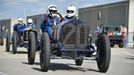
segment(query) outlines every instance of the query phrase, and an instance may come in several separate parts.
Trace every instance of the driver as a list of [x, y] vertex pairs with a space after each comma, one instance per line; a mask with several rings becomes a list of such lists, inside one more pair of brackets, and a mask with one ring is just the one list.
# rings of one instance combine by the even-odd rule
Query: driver
[[48, 15], [46, 15], [43, 19], [41, 23], [41, 31], [43, 32], [47, 32], [51, 41], [54, 41], [54, 37], [53, 39], [52, 34], [56, 29], [56, 24], [57, 26], [60, 22], [60, 20], [57, 15], [58, 13], [57, 14], [57, 9], [56, 5], [49, 5], [48, 8]]
[[64, 21], [67, 21], [71, 19], [76, 18], [75, 13], [76, 15], [76, 7], [72, 5], [68, 6], [66, 13], [68, 14], [64, 17]]
[[18, 23], [13, 26], [13, 30], [17, 32], [17, 33], [21, 31], [20, 29], [21, 29], [26, 26], [24, 22], [23, 24], [23, 20], [24, 19], [20, 18], [18, 19]]
[[60, 36], [59, 36], [61, 32], [61, 28], [64, 24], [65, 23], [71, 20], [76, 18], [75, 13], [76, 15], [76, 7], [72, 5], [70, 5], [69, 7], [68, 5], [66, 12], [66, 17], [65, 15], [64, 20], [61, 24], [61, 25], [58, 26], [57, 36], [57, 40], [59, 40]]
[[13, 31], [17, 32], [17, 33], [19, 37], [20, 38], [21, 38], [22, 32], [24, 29], [25, 27], [26, 29], [26, 26], [24, 22], [23, 24], [23, 20], [24, 19], [20, 18], [18, 19], [18, 23], [13, 26]]
[[27, 22], [27, 26], [31, 28], [36, 28], [36, 27], [33, 23], [33, 21], [30, 17]]
[[[76, 7], [72, 5], [71, 5], [69, 6], [68, 7], [66, 13], [67, 13], [65, 17], [64, 18], [65, 23], [66, 22], [72, 19], [78, 18], [76, 16]], [[96, 55], [96, 51], [94, 46], [92, 44], [92, 37], [90, 33], [89, 35], [90, 41], [88, 47], [87, 48], [91, 49], [91, 52], [93, 56]]]

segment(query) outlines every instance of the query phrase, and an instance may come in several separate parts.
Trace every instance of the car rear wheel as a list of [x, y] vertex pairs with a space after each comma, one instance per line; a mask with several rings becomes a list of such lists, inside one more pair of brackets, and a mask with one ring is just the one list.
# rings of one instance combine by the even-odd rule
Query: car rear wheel
[[76, 58], [75, 63], [77, 66], [81, 66], [83, 62], [83, 59], [77, 59]]
[[124, 47], [124, 43], [122, 42], [120, 42], [119, 45], [120, 48], [123, 48]]

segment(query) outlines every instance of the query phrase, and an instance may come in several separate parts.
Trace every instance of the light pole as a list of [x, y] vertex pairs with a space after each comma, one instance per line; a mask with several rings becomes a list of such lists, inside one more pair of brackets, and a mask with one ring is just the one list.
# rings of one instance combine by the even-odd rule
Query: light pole
[[26, 9], [24, 9], [23, 12], [23, 16], [25, 23], [26, 21]]

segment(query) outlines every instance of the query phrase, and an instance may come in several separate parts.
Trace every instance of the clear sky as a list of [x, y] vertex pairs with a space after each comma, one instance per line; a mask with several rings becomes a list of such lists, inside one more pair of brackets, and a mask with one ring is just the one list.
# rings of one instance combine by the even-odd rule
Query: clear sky
[[78, 8], [76, 9], [80, 8], [92, 6], [104, 4], [116, 2], [123, 1], [125, 0], [0, 0], [0, 19], [16, 18], [20, 18], [19, 17], [23, 18], [24, 16], [28, 16], [33, 15], [42, 14], [46, 12], [47, 8], [48, 5], [53, 4], [57, 5], [58, 11], [59, 12], [63, 15], [66, 13], [66, 9], [68, 6], [73, 4], [74, 5]]

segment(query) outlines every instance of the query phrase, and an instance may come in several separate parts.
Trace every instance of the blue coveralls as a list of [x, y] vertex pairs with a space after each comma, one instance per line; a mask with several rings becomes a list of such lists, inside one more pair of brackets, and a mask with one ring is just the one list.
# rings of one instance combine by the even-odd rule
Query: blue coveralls
[[20, 23], [16, 24], [13, 26], [13, 30], [17, 32], [17, 34], [19, 34], [20, 36], [20, 34], [27, 26], [24, 24], [18, 24]]
[[13, 30], [17, 32], [18, 38], [18, 40], [21, 40], [22, 32], [23, 30], [24, 32], [24, 30], [27, 26], [24, 24], [20, 24], [18, 23], [13, 26]]
[[[41, 20], [41, 27], [40, 27], [42, 31], [42, 32], [47, 32], [49, 36], [50, 39], [52, 38], [52, 32], [53, 32], [53, 28], [52, 28], [55, 24], [54, 24], [54, 20], [55, 20], [56, 25], [58, 25], [60, 23], [60, 19], [57, 17], [52, 18], [51, 16], [48, 15], [48, 16], [45, 17], [43, 16]], [[45, 20], [46, 19], [46, 20]], [[46, 21], [46, 22], [45, 22]]]

